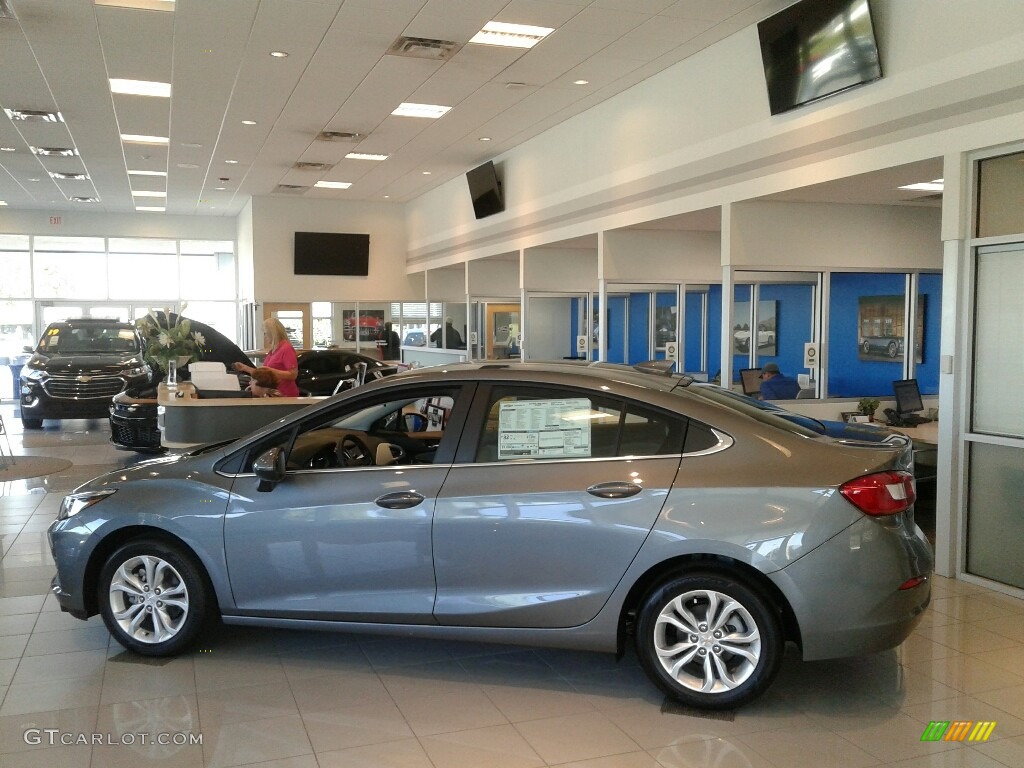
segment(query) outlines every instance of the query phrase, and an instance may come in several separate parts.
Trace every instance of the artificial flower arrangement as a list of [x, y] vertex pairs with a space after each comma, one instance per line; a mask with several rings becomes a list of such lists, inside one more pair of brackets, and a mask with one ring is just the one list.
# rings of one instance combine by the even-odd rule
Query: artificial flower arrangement
[[[180, 314], [173, 314], [166, 307], [163, 311], [149, 313], [135, 322], [144, 340], [146, 348], [145, 357], [150, 364], [167, 371], [169, 362], [173, 360], [178, 368], [199, 357], [206, 341], [200, 332], [191, 332], [191, 321]], [[183, 303], [181, 311], [186, 307]]]

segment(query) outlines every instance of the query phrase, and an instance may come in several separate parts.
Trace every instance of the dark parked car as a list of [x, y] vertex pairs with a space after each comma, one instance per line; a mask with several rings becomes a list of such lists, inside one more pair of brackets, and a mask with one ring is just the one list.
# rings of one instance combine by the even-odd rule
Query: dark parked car
[[427, 336], [424, 330], [413, 330], [407, 332], [403, 341], [403, 346], [427, 346]]
[[40, 428], [44, 419], [99, 418], [106, 416], [113, 397], [127, 389], [145, 387], [151, 380], [151, 370], [144, 361], [142, 340], [134, 325], [113, 319], [86, 319], [69, 319], [49, 324], [35, 348], [26, 348], [32, 355], [20, 372], [20, 410], [23, 427], [30, 429]]
[[886, 355], [890, 358], [895, 358], [903, 354], [904, 348], [904, 342], [902, 337], [884, 336], [870, 336], [861, 338], [861, 354], [868, 355], [873, 353]]
[[[129, 388], [115, 396], [109, 405], [110, 439], [116, 448], [148, 453], [163, 452], [157, 417], [157, 386], [163, 375], [162, 371], [156, 370], [153, 380]], [[253, 361], [228, 338], [211, 326], [190, 319], [191, 330], [200, 334], [205, 342], [199, 353], [203, 361], [224, 363], [228, 371], [234, 363], [239, 361], [246, 365], [254, 365]], [[182, 379], [187, 379], [189, 374], [186, 366], [181, 373]], [[158, 313], [160, 323], [167, 324], [162, 312]], [[170, 322], [176, 322], [177, 316], [171, 313]]]
[[899, 645], [919, 622], [930, 599], [931, 548], [915, 522], [911, 443], [906, 437], [884, 442], [837, 440], [687, 377], [602, 364], [528, 363], [519, 365], [467, 364], [418, 369], [372, 382], [285, 417], [244, 438], [102, 475], [68, 494], [48, 535], [57, 568], [52, 590], [62, 609], [81, 619], [99, 613], [117, 642], [142, 655], [174, 655], [204, 637], [211, 612], [233, 625], [327, 629], [542, 645], [618, 653], [631, 636], [646, 674], [666, 693], [694, 707], [736, 708], [765, 691], [781, 666], [785, 642], [797, 643], [807, 661], [871, 653]]
[[349, 388], [359, 373], [359, 364], [366, 365], [365, 381], [392, 375], [398, 372], [399, 368], [393, 361], [384, 361], [357, 353], [339, 349], [309, 350], [298, 356], [298, 376], [296, 382], [301, 394], [309, 396], [324, 396], [333, 394], [343, 381], [342, 389]]

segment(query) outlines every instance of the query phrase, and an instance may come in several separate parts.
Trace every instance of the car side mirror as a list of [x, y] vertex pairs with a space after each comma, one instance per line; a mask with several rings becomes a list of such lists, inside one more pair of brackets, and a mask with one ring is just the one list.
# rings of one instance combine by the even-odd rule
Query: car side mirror
[[253, 464], [254, 472], [259, 481], [257, 489], [260, 493], [272, 491], [279, 482], [283, 481], [286, 475], [286, 455], [282, 447], [274, 447], [258, 457]]

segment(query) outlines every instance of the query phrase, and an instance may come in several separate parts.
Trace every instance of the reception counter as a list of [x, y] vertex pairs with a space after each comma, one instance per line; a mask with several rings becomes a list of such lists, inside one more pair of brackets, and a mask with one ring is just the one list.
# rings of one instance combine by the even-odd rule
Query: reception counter
[[191, 382], [181, 382], [175, 390], [169, 390], [164, 383], [158, 387], [158, 422], [162, 445], [171, 449], [186, 449], [200, 444], [238, 438], [297, 410], [322, 401], [322, 397], [253, 398], [245, 397], [226, 397], [204, 398], [199, 396]]

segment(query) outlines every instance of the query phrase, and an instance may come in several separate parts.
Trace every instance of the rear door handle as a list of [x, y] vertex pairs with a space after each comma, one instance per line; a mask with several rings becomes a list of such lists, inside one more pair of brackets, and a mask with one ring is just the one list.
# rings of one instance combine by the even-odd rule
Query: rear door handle
[[379, 497], [374, 501], [378, 506], [389, 509], [406, 509], [414, 507], [418, 505], [424, 501], [425, 497], [415, 492], [406, 491], [386, 494]]
[[635, 483], [619, 481], [608, 482], [596, 484], [587, 488], [587, 492], [597, 497], [610, 499], [615, 498], [625, 498], [635, 495], [641, 491], [642, 487]]

